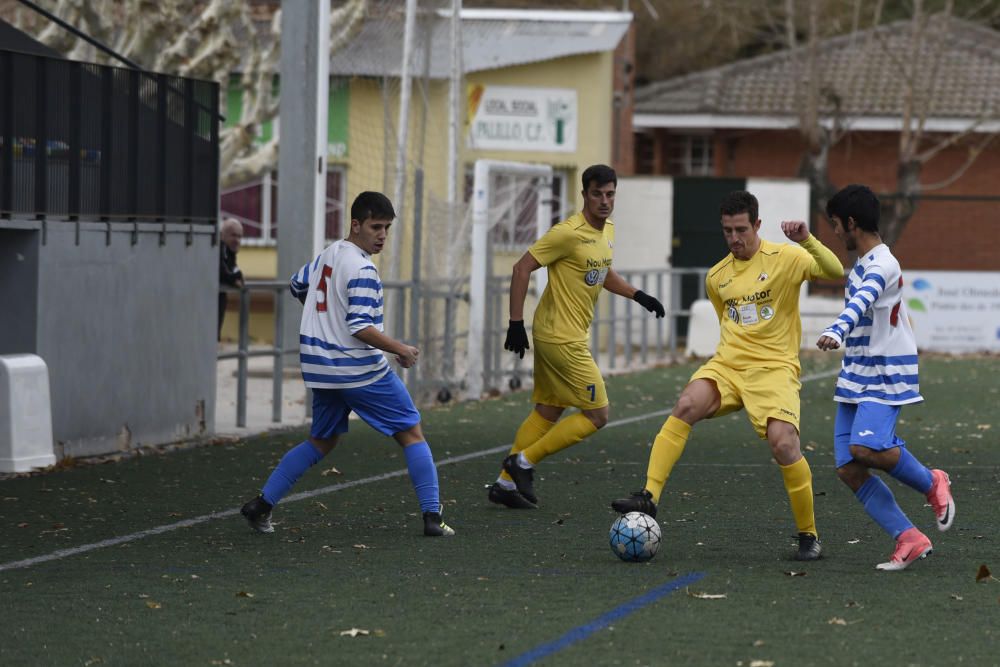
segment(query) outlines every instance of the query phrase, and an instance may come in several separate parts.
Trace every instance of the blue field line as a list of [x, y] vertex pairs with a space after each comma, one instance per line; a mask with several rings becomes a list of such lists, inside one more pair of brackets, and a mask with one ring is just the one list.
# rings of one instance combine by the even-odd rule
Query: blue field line
[[674, 580], [661, 585], [642, 595], [622, 604], [592, 621], [574, 628], [555, 640], [539, 645], [507, 662], [501, 663], [501, 667], [522, 667], [547, 657], [585, 639], [596, 632], [673, 592], [700, 580], [706, 575], [700, 572], [686, 574]]
[[[0, 572], [25, 568], [43, 563], [89, 552], [94, 550], [131, 542], [178, 529], [190, 527], [216, 519], [224, 519], [238, 515], [240, 510], [234, 508], [215, 512], [125, 535], [103, 540], [97, 542], [59, 550], [39, 556], [0, 564]], [[352, 481], [327, 486], [309, 491], [292, 494], [282, 500], [282, 504], [300, 501], [362, 485], [408, 475], [407, 469], [397, 470]], [[506, 444], [461, 455], [449, 457], [436, 461], [436, 466], [439, 467], [509, 451], [513, 443]], [[604, 429], [621, 426], [650, 418], [669, 414], [671, 409], [664, 409], [609, 422]], [[835, 375], [840, 369], [801, 377], [801, 383]]]

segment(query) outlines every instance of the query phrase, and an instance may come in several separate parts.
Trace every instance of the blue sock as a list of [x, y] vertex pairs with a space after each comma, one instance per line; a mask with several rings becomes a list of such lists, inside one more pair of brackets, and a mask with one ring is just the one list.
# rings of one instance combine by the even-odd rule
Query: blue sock
[[855, 495], [875, 522], [894, 538], [906, 530], [913, 527], [913, 525], [899, 507], [889, 487], [878, 476], [871, 476], [858, 490]]
[[898, 464], [888, 473], [894, 478], [925, 495], [929, 492], [933, 482], [931, 471], [917, 460], [906, 448], [901, 446]]
[[304, 474], [307, 469], [322, 459], [322, 455], [307, 439], [286, 453], [268, 479], [262, 490], [262, 495], [265, 501], [272, 505], [276, 505], [288, 492], [298, 479]]
[[416, 494], [422, 512], [440, 512], [441, 508], [439, 497], [439, 489], [437, 472], [429, 445], [425, 442], [419, 442], [403, 448], [410, 478]]

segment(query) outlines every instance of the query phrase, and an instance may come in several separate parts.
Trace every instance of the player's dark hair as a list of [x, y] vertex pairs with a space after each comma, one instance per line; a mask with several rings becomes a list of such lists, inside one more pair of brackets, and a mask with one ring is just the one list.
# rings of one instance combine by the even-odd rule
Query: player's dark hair
[[752, 224], [756, 223], [758, 219], [759, 206], [757, 198], [749, 192], [741, 190], [737, 190], [729, 193], [724, 197], [720, 205], [720, 211], [721, 215], [731, 216], [743, 213], [748, 213], [749, 221]]
[[878, 229], [880, 217], [880, 204], [878, 199], [871, 189], [863, 185], [853, 184], [845, 187], [828, 200], [826, 210], [828, 217], [837, 216], [846, 229], [848, 219], [852, 218], [860, 229], [870, 233], [878, 233]]
[[589, 188], [592, 181], [598, 188], [608, 183], [612, 183], [617, 187], [617, 175], [614, 169], [604, 164], [597, 164], [589, 167], [584, 171], [581, 179], [584, 192]]
[[370, 191], [366, 191], [359, 194], [355, 199], [351, 207], [351, 219], [363, 222], [369, 218], [377, 220], [393, 220], [396, 216], [392, 205], [389, 199], [383, 194], [379, 192]]

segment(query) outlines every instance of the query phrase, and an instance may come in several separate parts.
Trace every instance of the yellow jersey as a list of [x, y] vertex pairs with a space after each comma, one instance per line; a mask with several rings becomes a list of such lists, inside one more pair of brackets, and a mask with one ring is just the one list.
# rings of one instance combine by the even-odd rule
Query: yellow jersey
[[843, 268], [837, 256], [811, 235], [800, 245], [780, 244], [761, 239], [757, 252], [748, 260], [737, 259], [731, 254], [711, 268], [706, 277], [707, 292], [720, 320], [721, 336], [714, 359], [736, 370], [785, 366], [800, 372], [799, 355], [802, 334], [799, 304], [800, 286], [805, 281], [817, 278], [837, 279], [843, 277]]
[[606, 221], [603, 230], [594, 229], [580, 212], [555, 225], [527, 251], [548, 271], [548, 284], [536, 308], [533, 321], [533, 337], [549, 343], [563, 343], [589, 340], [589, 330], [593, 317], [595, 305], [612, 263], [614, 239], [614, 225], [610, 219]]

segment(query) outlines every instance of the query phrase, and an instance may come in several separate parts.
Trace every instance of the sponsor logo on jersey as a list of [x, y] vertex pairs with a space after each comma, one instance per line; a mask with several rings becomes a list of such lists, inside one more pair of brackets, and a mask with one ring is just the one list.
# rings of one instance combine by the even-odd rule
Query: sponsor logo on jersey
[[589, 245], [590, 244], [595, 244], [597, 240], [593, 239], [581, 239], [580, 243]]
[[859, 432], [857, 436], [862, 437], [874, 435], [874, 432], [866, 429], [866, 430]]
[[760, 282], [766, 281], [769, 277], [767, 273], [765, 272], [761, 272], [759, 276], [757, 277], [757, 281]]
[[770, 320], [774, 315], [774, 310], [770, 305], [766, 305], [761, 307], [760, 311], [760, 315], [761, 319]]
[[730, 319], [734, 322], [738, 324], [740, 320], [738, 310], [730, 303], [727, 308], [727, 314]]
[[601, 269], [592, 269], [586, 272], [584, 276], [584, 280], [587, 285], [591, 287], [603, 283], [606, 277], [608, 270], [606, 267]]
[[736, 305], [740, 303], [752, 303], [764, 300], [770, 298], [772, 289], [768, 289], [752, 293], [739, 298], [735, 298], [726, 300], [726, 305]]

